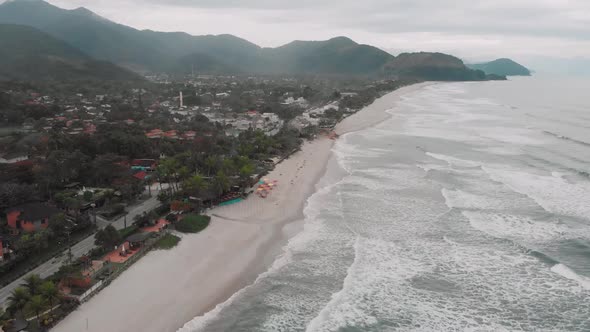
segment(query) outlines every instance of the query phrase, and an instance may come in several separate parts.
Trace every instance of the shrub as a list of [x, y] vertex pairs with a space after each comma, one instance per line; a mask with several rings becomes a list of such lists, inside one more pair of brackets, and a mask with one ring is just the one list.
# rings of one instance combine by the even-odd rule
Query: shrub
[[93, 193], [89, 191], [85, 191], [83, 194], [83, 197], [85, 201], [90, 201], [93, 197]]
[[157, 214], [159, 216], [166, 214], [169, 212], [170, 212], [170, 205], [167, 203], [165, 203], [158, 207], [154, 210]]
[[174, 235], [170, 234], [166, 234], [157, 241], [154, 248], [157, 249], [167, 250], [172, 248], [174, 247], [180, 242], [180, 238]]
[[177, 230], [184, 233], [197, 233], [203, 230], [208, 226], [210, 221], [210, 217], [201, 215], [189, 214], [184, 217], [184, 218], [177, 222], [176, 227]]
[[135, 225], [131, 225], [133, 226], [129, 226], [126, 228], [119, 230], [119, 233], [121, 237], [123, 240], [127, 238], [129, 236], [137, 232], [139, 228]]

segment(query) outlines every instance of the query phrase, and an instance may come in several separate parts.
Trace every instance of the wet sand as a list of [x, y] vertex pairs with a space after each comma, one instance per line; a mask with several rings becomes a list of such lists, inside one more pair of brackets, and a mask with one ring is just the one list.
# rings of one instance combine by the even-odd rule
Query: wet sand
[[[278, 165], [266, 178], [278, 181], [278, 187], [265, 199], [252, 195], [242, 202], [233, 205], [212, 209], [209, 213], [212, 217], [211, 225], [201, 233], [193, 235], [184, 235], [178, 246], [168, 251], [155, 251], [148, 254], [88, 302], [83, 304], [53, 330], [61, 332], [78, 332], [82, 331], [101, 332], [135, 331], [152, 332], [176, 331], [197, 316], [204, 314], [229, 298], [237, 291], [250, 284], [270, 266], [280, 247], [287, 239], [283, 231], [289, 223], [303, 219], [303, 211], [307, 198], [315, 192], [315, 186], [324, 173], [331, 155], [333, 140], [324, 137], [305, 143], [300, 151]], [[335, 129], [340, 134], [362, 129], [380, 122], [389, 117], [386, 112], [403, 94], [421, 88], [420, 84], [397, 90], [381, 98], [368, 107], [344, 120]]]

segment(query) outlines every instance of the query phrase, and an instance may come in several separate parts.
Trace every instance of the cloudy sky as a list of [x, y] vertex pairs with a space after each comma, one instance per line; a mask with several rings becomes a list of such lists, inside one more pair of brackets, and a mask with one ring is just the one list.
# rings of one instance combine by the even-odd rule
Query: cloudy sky
[[165, 31], [183, 31], [193, 34], [215, 34], [230, 33], [264, 46], [278, 46], [294, 40], [318, 40], [344, 35], [360, 42], [380, 47], [394, 54], [404, 51], [440, 51], [454, 54], [468, 61], [488, 60], [501, 56], [505, 56], [524, 61], [544, 56], [560, 58], [590, 58], [590, 0], [49, 0], [52, 4], [69, 9], [83, 6], [111, 20], [137, 28]]

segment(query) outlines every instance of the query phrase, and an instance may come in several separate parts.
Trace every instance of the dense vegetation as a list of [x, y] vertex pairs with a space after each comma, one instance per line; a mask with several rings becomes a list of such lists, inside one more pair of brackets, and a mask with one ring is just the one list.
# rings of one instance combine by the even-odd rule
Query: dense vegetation
[[122, 68], [107, 62], [94, 60], [77, 49], [49, 35], [31, 27], [15, 25], [0, 24], [0, 79], [12, 79], [77, 80], [89, 78], [107, 80], [139, 80], [140, 77]]

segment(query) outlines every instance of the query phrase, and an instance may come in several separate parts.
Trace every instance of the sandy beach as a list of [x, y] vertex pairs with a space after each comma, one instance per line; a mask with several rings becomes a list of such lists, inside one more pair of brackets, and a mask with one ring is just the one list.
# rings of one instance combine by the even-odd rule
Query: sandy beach
[[[253, 195], [238, 204], [212, 209], [209, 213], [212, 217], [211, 225], [201, 233], [194, 235], [184, 235], [179, 245], [172, 250], [151, 252], [125, 272], [110, 285], [89, 301], [83, 304], [53, 330], [61, 332], [78, 332], [82, 331], [101, 332], [135, 331], [150, 332], [176, 331], [193, 318], [209, 311], [239, 290], [255, 281], [256, 277], [268, 268], [287, 240], [283, 230], [289, 223], [303, 219], [303, 209], [307, 199], [315, 190], [315, 185], [325, 172], [334, 141], [323, 137], [304, 144], [301, 150], [278, 165], [266, 178], [278, 181], [278, 187], [265, 199]], [[397, 90], [377, 100], [373, 104], [338, 124], [335, 131], [340, 134], [367, 128], [391, 116], [384, 111], [391, 109], [403, 94], [421, 88], [424, 84], [419, 84]]]

